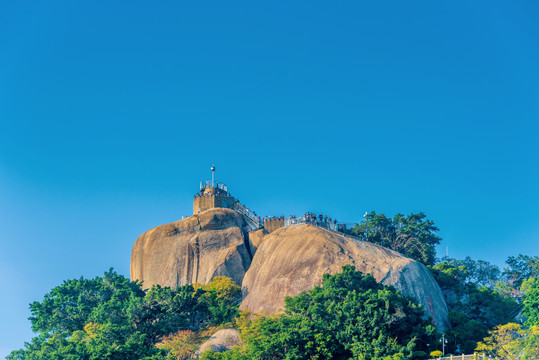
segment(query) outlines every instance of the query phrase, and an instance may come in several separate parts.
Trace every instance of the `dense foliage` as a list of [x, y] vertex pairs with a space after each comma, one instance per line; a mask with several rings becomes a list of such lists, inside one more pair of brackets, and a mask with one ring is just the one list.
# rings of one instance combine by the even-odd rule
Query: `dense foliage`
[[510, 257], [507, 262], [509, 268], [505, 270], [504, 274], [507, 278], [506, 286], [501, 289], [511, 288], [515, 290], [510, 293], [522, 304], [522, 315], [524, 319], [524, 328], [521, 324], [513, 323], [508, 323], [504, 325], [500, 325], [493, 329], [485, 339], [477, 345], [478, 350], [490, 356], [500, 359], [539, 359], [539, 278], [537, 275], [538, 258], [521, 255], [517, 257]]
[[435, 226], [433, 221], [427, 219], [424, 213], [406, 215], [400, 214], [396, 214], [393, 218], [387, 217], [383, 214], [376, 214], [374, 211], [365, 215], [364, 220], [352, 230], [352, 234], [358, 236], [361, 240], [375, 243], [394, 250], [403, 254], [426, 265], [434, 265], [435, 261], [435, 245], [440, 244], [441, 238], [435, 234], [439, 229]]
[[343, 272], [333, 276], [325, 275], [321, 286], [296, 296], [285, 298], [285, 314], [266, 317], [244, 315], [238, 319], [238, 325], [244, 345], [223, 353], [205, 353], [203, 358], [208, 359], [410, 359], [427, 358], [427, 344], [436, 340], [435, 328], [422, 318], [423, 310], [391, 287], [387, 287], [377, 283], [371, 275], [365, 276], [350, 266], [343, 266]]
[[139, 283], [130, 281], [111, 270], [102, 277], [66, 281], [46, 294], [43, 301], [31, 303], [32, 327], [37, 335], [25, 348], [11, 353], [7, 360], [62, 359], [127, 359], [161, 360], [190, 358], [209, 332], [208, 326], [230, 324], [233, 319], [241, 333], [242, 345], [221, 354], [209, 352], [203, 356], [207, 359], [422, 359], [427, 358], [427, 343], [435, 341], [435, 328], [422, 318], [423, 310], [393, 288], [378, 284], [370, 274], [365, 276], [350, 266], [345, 266], [342, 273], [333, 276], [325, 275], [321, 286], [294, 297], [286, 298], [285, 313], [266, 317], [244, 313], [238, 317], [237, 309], [240, 297], [240, 288], [228, 278], [220, 277], [205, 285], [195, 284], [172, 289], [156, 286], [144, 291]]
[[488, 331], [501, 324], [505, 324], [514, 320], [520, 309], [519, 305], [512, 297], [499, 294], [493, 287], [500, 273], [495, 266], [483, 261], [474, 261], [468, 258], [463, 261], [452, 259], [446, 259], [430, 269], [443, 291], [449, 310], [449, 318], [452, 328], [446, 332], [447, 349], [450, 353], [459, 350], [465, 353], [472, 353], [476, 347], [478, 342], [488, 335]]
[[[476, 348], [490, 354], [503, 353], [502, 347], [516, 351], [518, 347], [526, 344], [518, 339], [536, 339], [533, 326], [539, 326], [539, 283], [537, 275], [539, 271], [539, 258], [525, 255], [510, 256], [506, 262], [508, 266], [503, 272], [496, 266], [481, 260], [473, 260], [468, 257], [463, 260], [446, 258], [430, 269], [442, 289], [450, 311], [449, 316], [452, 328], [446, 332], [448, 352], [457, 352], [472, 353]], [[515, 323], [516, 320], [524, 322], [525, 328]]]
[[[14, 351], [7, 358], [8, 360], [61, 359], [123, 359], [164, 359], [167, 352], [167, 341], [178, 340], [164, 337], [182, 330], [197, 330], [206, 325], [217, 321], [224, 323], [232, 320], [236, 316], [239, 293], [239, 287], [230, 281], [216, 278], [217, 285], [211, 283], [204, 287], [197, 289], [190, 285], [180, 287], [174, 290], [166, 287], [155, 286], [147, 291], [142, 290], [140, 283], [132, 282], [111, 270], [102, 277], [66, 281], [46, 294], [42, 302], [33, 302], [30, 307], [32, 328], [38, 335], [21, 350]], [[164, 339], [166, 343], [159, 347], [154, 346]]]

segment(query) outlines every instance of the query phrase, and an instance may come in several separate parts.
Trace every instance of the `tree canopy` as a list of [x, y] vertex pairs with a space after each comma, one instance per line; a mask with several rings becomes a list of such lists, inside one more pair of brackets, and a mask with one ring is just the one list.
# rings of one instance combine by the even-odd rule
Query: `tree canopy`
[[[7, 358], [8, 360], [61, 359], [116, 359], [120, 360], [163, 359], [168, 350], [167, 346], [179, 342], [178, 338], [166, 338], [171, 334], [183, 331], [195, 331], [208, 324], [217, 321], [221, 324], [231, 321], [237, 313], [239, 294], [239, 286], [228, 280], [217, 279], [218, 284], [209, 284], [204, 288], [195, 289], [191, 284], [174, 289], [166, 287], [155, 286], [145, 292], [141, 287], [141, 283], [133, 282], [111, 270], [102, 277], [66, 281], [46, 294], [42, 302], [35, 302], [30, 305], [32, 329], [38, 334], [30, 343], [26, 343], [24, 349], [13, 351]], [[155, 345], [164, 341], [164, 346]]]
[[352, 232], [362, 240], [378, 244], [401, 253], [426, 265], [434, 265], [435, 261], [435, 245], [440, 244], [441, 238], [435, 234], [439, 229], [435, 226], [433, 221], [428, 219], [424, 213], [410, 214], [411, 215], [396, 214], [393, 218], [387, 217], [383, 214], [377, 214], [373, 211], [365, 215], [364, 219], [361, 223], [356, 225]]
[[446, 257], [442, 258], [440, 262], [463, 270], [463, 276], [460, 280], [478, 287], [484, 286], [493, 289], [501, 278], [502, 273], [499, 267], [483, 260], [473, 260], [468, 256], [463, 260], [455, 259]]

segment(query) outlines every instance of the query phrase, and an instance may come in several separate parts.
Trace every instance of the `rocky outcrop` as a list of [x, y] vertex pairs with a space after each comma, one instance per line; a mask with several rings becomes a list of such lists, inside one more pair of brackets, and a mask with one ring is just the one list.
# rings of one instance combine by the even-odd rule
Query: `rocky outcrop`
[[239, 333], [236, 329], [221, 329], [212, 335], [207, 341], [202, 344], [197, 352], [197, 356], [199, 356], [208, 350], [215, 352], [221, 352], [231, 350], [233, 346], [240, 344]]
[[250, 265], [252, 256], [250, 250], [249, 240], [246, 230], [247, 225], [242, 215], [234, 210], [219, 208], [215, 208], [183, 220], [159, 226], [140, 235], [133, 246], [131, 258], [131, 280], [142, 280], [144, 288], [148, 288], [155, 284], [163, 286], [175, 287], [196, 282], [206, 283], [216, 276], [226, 276], [232, 278], [237, 284], [241, 284], [244, 276]]
[[242, 288], [244, 299], [240, 308], [258, 312], [276, 312], [282, 310], [285, 296], [293, 296], [320, 284], [324, 273], [334, 274], [341, 271], [341, 267], [346, 264], [354, 265], [360, 272], [372, 274], [380, 282], [386, 285], [392, 285], [405, 295], [414, 298], [423, 305], [427, 315], [433, 314], [439, 331], [449, 327], [447, 307], [440, 288], [426, 267], [391, 250], [369, 243], [356, 240], [334, 232], [310, 225], [298, 225], [279, 229], [265, 237], [256, 252], [251, 265], [244, 278]]

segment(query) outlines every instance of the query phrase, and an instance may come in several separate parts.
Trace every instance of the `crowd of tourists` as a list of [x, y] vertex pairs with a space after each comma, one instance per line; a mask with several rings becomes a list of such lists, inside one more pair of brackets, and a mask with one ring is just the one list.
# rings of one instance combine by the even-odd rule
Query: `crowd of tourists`
[[306, 224], [307, 223], [321, 224], [330, 223], [337, 224], [337, 219], [333, 219], [330, 217], [321, 213], [317, 216], [316, 213], [305, 212], [304, 216]]
[[284, 220], [285, 218], [285, 216], [283, 215], [280, 216], [265, 216], [261, 219], [264, 221], [279, 220]]
[[294, 215], [290, 215], [288, 218], [283, 215], [279, 216], [264, 216], [261, 221], [282, 220], [288, 219], [292, 220], [296, 220], [294, 222], [314, 224], [320, 225], [321, 224], [337, 224], [337, 219], [332, 218], [322, 214], [317, 215], [316, 213], [306, 212], [303, 218], [299, 218]]

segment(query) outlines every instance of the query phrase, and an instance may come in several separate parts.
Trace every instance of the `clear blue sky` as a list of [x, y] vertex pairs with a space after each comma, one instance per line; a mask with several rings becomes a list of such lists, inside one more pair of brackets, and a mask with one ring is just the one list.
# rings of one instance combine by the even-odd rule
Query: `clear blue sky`
[[422, 211], [439, 226], [443, 242], [438, 251], [459, 258], [469, 256], [502, 265], [507, 256], [519, 254], [539, 255], [539, 3], [535, 1], [404, 1], [365, 2], [347, 1], [243, 2], [204, 1], [116, 2], [27, 2], [5, 1], [0, 5], [0, 302], [0, 358], [31, 338], [28, 305], [65, 279], [100, 275], [111, 267], [128, 277], [131, 247], [138, 235], [152, 227], [176, 220], [192, 212], [192, 198], [201, 180], [208, 179], [211, 162], [216, 164], [218, 177], [238, 199], [262, 215], [302, 214], [306, 211], [323, 212], [347, 223], [360, 220], [364, 212], [372, 210], [390, 215]]

